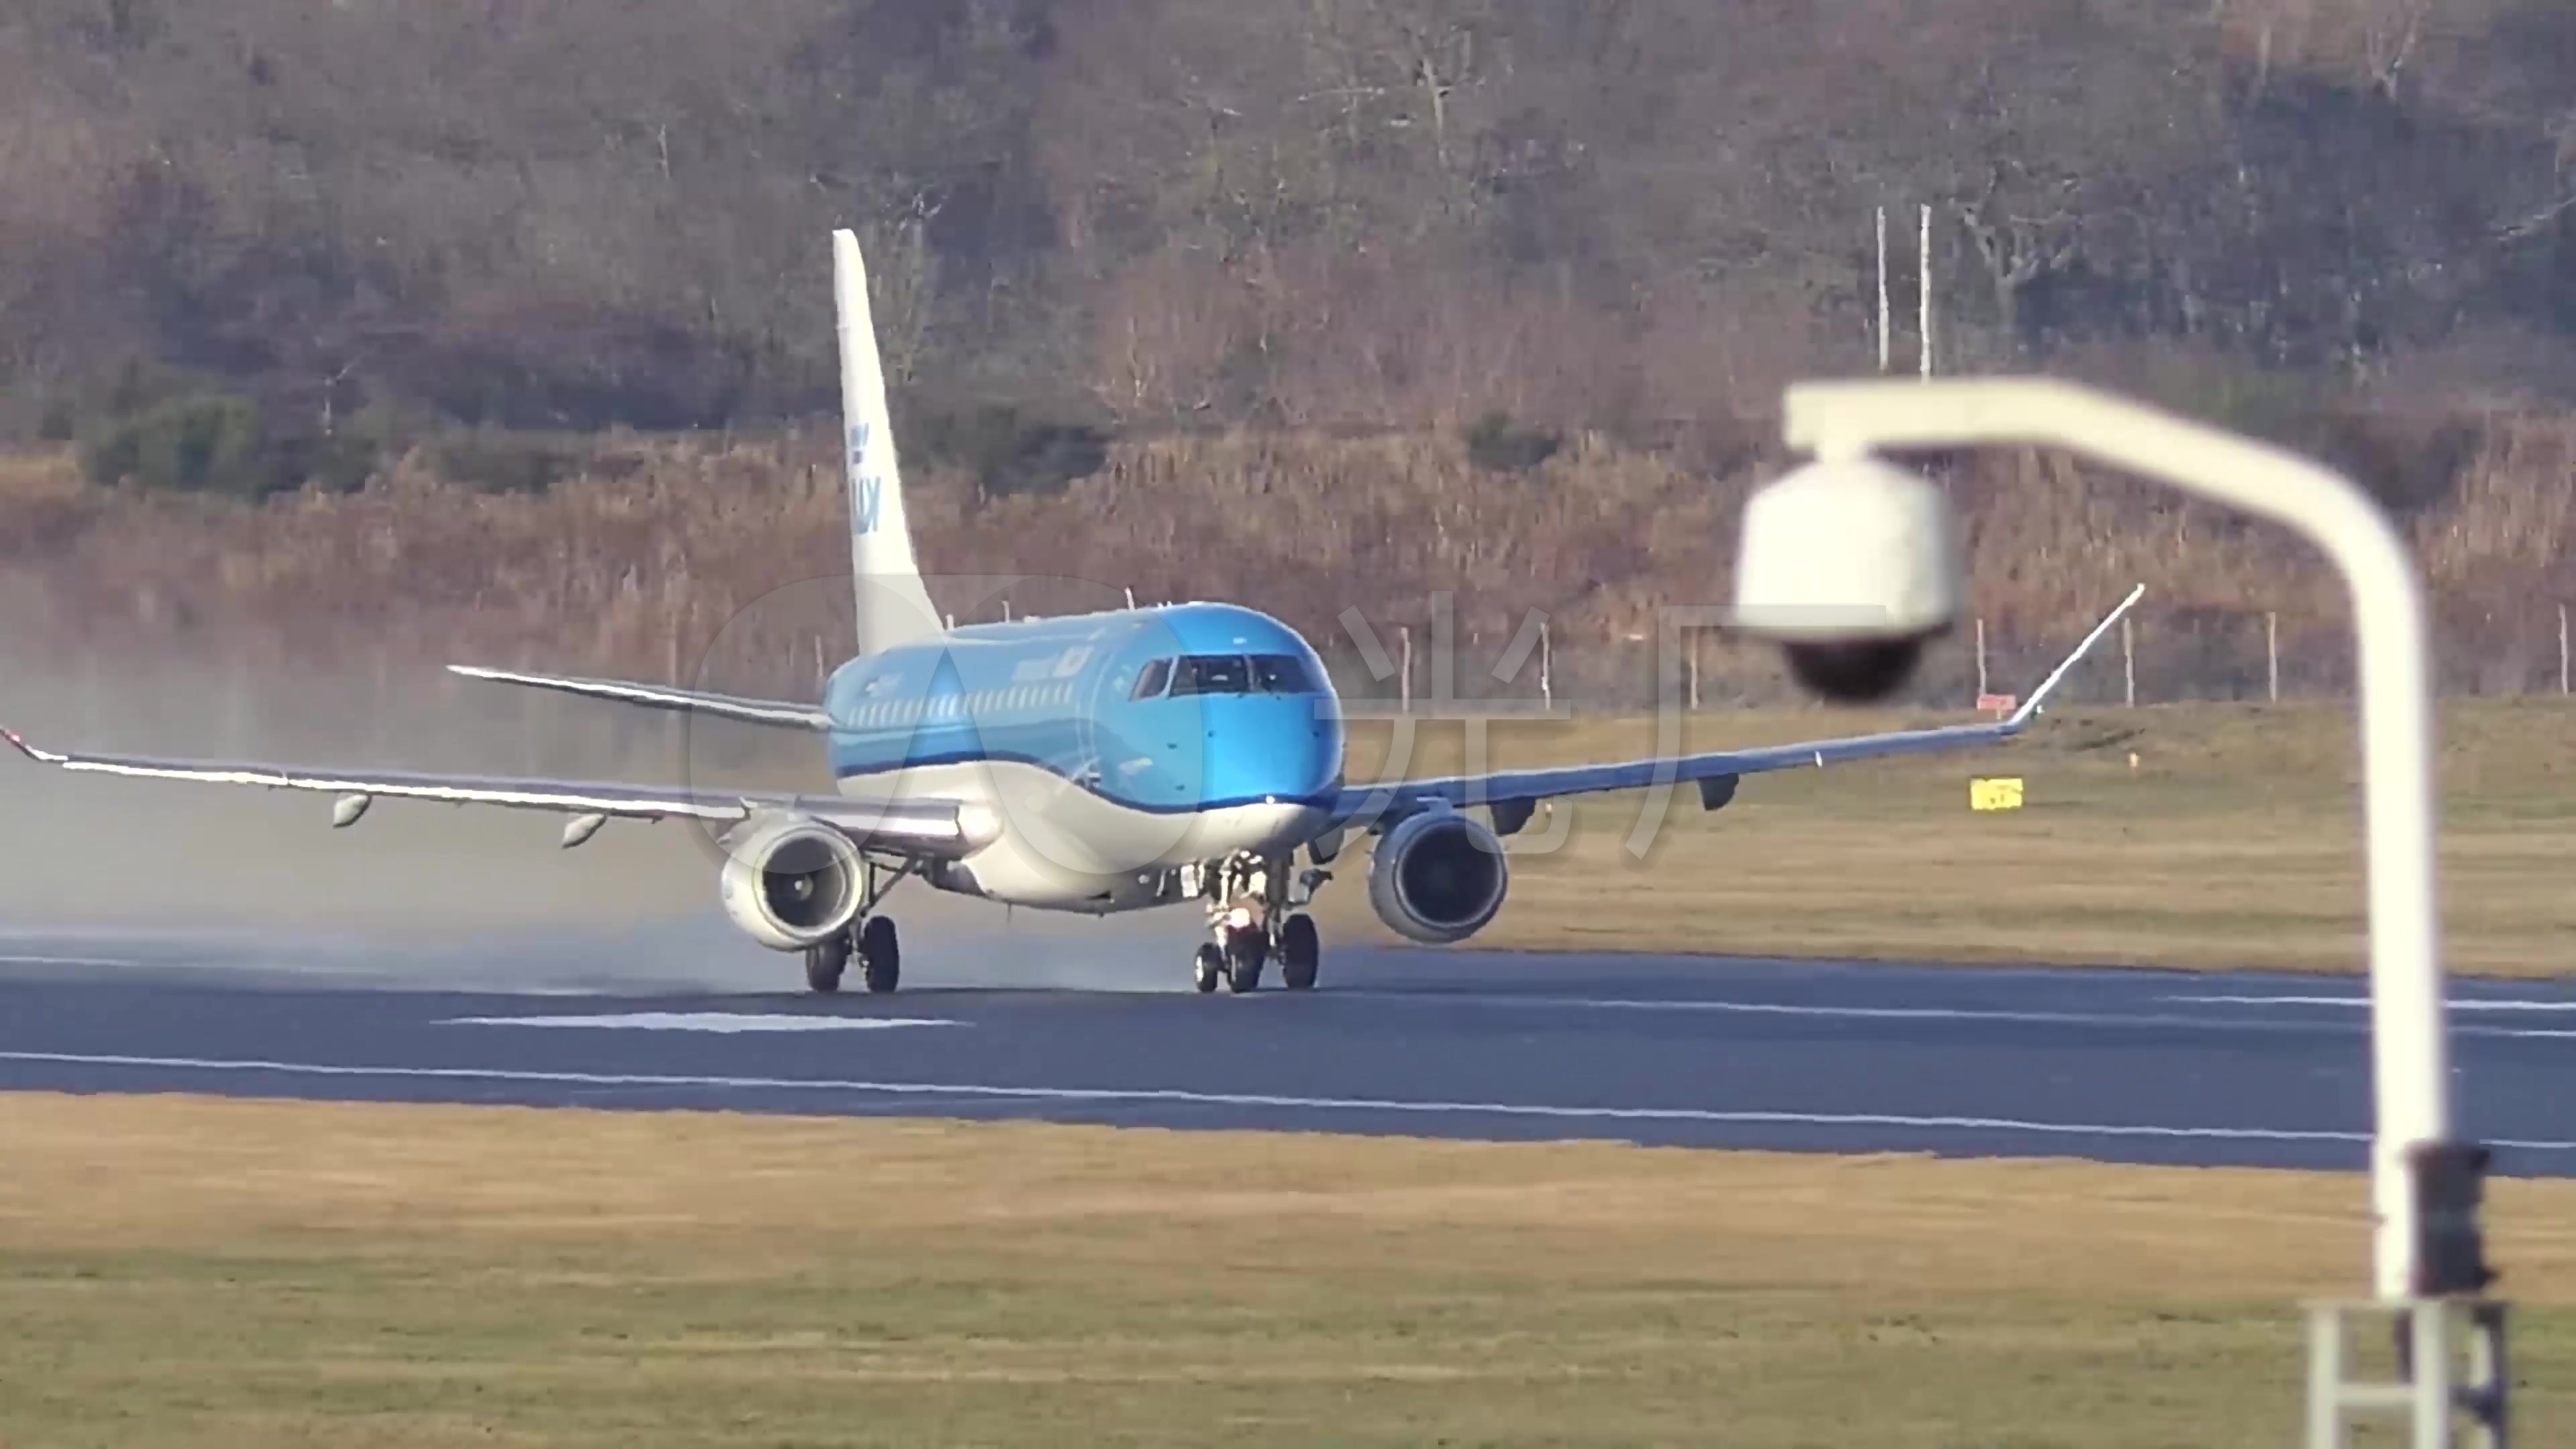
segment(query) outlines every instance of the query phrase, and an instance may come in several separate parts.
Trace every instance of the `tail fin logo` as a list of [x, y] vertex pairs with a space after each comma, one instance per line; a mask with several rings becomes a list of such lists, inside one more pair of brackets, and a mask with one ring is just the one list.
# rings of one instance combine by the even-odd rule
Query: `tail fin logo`
[[860, 423], [850, 427], [847, 456], [847, 475], [850, 481], [853, 534], [861, 536], [873, 533], [879, 525], [882, 479], [864, 473], [866, 448], [870, 437], [868, 424]]

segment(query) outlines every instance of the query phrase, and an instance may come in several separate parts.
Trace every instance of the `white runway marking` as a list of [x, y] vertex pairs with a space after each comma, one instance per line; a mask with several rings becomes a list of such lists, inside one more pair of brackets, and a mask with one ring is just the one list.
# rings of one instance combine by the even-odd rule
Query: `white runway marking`
[[0, 965], [76, 966], [113, 968], [138, 966], [144, 963], [132, 959], [42, 955], [0, 955]]
[[436, 1024], [722, 1033], [857, 1031], [920, 1027], [958, 1026], [964, 1023], [944, 1019], [798, 1016], [760, 1013], [674, 1012], [638, 1012], [613, 1014], [515, 1017], [495, 1016], [446, 1019]]
[[[1639, 999], [1388, 991], [1367, 993], [1369, 999], [1587, 1010], [1760, 1015], [1835, 1019], [1936, 1021], [2140, 1029], [2179, 1028], [2207, 1031], [2361, 1034], [2362, 1023], [2271, 1017], [1936, 1007], [1824, 1005], [1737, 1001], [1705, 998]], [[2218, 1004], [2367, 1004], [2356, 999], [2269, 997], [2167, 997], [2158, 1000]], [[2576, 1038], [2576, 1030], [2455, 1027], [2455, 1036], [2505, 1038]], [[2576, 1004], [2524, 1003], [2522, 1009], [2576, 1010]], [[2454, 1008], [2485, 1006], [2503, 1007], [2503, 1003], [2453, 1003]]]
[[[2278, 1005], [2368, 1007], [2370, 999], [2365, 996], [2336, 996], [2184, 995], [2159, 998], [2168, 1002], [2243, 1005]], [[2445, 1009], [2455, 1012], [2537, 1012], [2576, 1013], [2576, 1000], [2531, 1000], [2488, 998], [2467, 998], [2448, 1001]]]
[[[1075, 1088], [707, 1075], [556, 1072], [454, 1067], [384, 1067], [287, 1062], [0, 1051], [4, 1061], [227, 1073], [400, 1080], [455, 1080], [577, 1086], [832, 1092], [919, 1098], [1238, 1107], [1390, 1114], [1515, 1117], [1564, 1120], [1697, 1122], [1715, 1125], [1778, 1125], [1954, 1131], [1989, 1131], [2053, 1137], [2104, 1137], [2367, 1144], [2370, 1135], [2352, 1131], [2044, 1122], [2000, 1118], [1469, 1102], [1323, 1097], [1162, 1089]], [[2576, 1141], [2487, 1140], [2485, 1146], [2532, 1152], [2576, 1152]]]
[[[2200, 1003], [2204, 1006], [2348, 1006], [2356, 1011], [2367, 1011], [2371, 1004], [2367, 995], [2166, 995], [2158, 1000], [2172, 1000], [2176, 1003]], [[2540, 1013], [2576, 1013], [2576, 1000], [2515, 1000], [2511, 998], [2462, 998], [2441, 1004], [2449, 1013], [2536, 1011]], [[2576, 1031], [2551, 1031], [2547, 1029], [2511, 1029], [2507, 1026], [2463, 1026], [2459, 1036], [2576, 1036]]]

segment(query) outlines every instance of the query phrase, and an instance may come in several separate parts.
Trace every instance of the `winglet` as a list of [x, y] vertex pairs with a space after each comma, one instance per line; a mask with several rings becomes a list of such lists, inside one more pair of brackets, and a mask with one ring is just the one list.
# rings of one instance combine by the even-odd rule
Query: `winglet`
[[63, 765], [72, 757], [31, 745], [14, 729], [0, 729], [0, 737], [4, 737], [10, 745], [30, 759], [47, 765]]
[[2006, 732], [2018, 731], [2038, 712], [2044, 700], [2072, 668], [2144, 595], [2144, 584], [2137, 584], [2129, 593], [2028, 696], [2005, 722]]

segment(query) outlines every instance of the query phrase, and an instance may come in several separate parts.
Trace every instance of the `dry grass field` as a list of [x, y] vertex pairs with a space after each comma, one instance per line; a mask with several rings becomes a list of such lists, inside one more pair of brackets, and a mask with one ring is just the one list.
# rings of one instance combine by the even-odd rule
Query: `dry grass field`
[[[2359, 969], [2365, 950], [2356, 746], [2348, 704], [2062, 708], [2001, 750], [1747, 777], [1735, 801], [1708, 815], [1690, 787], [1675, 790], [1642, 859], [1629, 850], [1651, 801], [1641, 794], [1576, 804], [1561, 825], [1540, 817], [1515, 842], [1512, 900], [1480, 943], [1547, 949], [1625, 949], [1954, 961], [2128, 964], [2197, 968]], [[2565, 971], [2576, 897], [2567, 884], [2576, 835], [2576, 711], [2557, 699], [2450, 702], [2441, 712], [2445, 921], [2451, 963], [2462, 972], [2529, 976]], [[1486, 727], [1489, 759], [1506, 764], [1648, 755], [1657, 747], [1653, 722], [1501, 722]], [[1783, 742], [1906, 722], [1894, 717], [1814, 710], [1693, 715], [1683, 740], [1694, 747]], [[1415, 770], [1454, 768], [1469, 727], [1455, 722], [1417, 724], [1406, 758]], [[1971, 812], [1967, 781], [1980, 774], [2022, 777], [2027, 805], [2017, 812]], [[1327, 892], [1328, 916], [1346, 932], [1370, 929], [1359, 891]], [[1389, 725], [1360, 727], [1354, 769], [1373, 773], [1390, 751]]]
[[[2270, 1446], [2292, 1441], [2300, 1418], [2300, 1299], [2350, 1293], [2365, 1262], [2360, 1179], [2302, 1174], [1725, 1154], [1587, 1145], [1497, 1145], [1020, 1126], [37, 1096], [0, 1096], [0, 1441], [13, 1446], [536, 1445], [1495, 1445]], [[2564, 1443], [2576, 1421], [2576, 1185], [2500, 1182], [2490, 1214], [2516, 1323], [2523, 1442]]]

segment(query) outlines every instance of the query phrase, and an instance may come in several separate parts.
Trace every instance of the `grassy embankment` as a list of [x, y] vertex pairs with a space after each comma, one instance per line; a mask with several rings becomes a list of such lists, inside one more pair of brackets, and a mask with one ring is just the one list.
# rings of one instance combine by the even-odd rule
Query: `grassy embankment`
[[[735, 688], [811, 689], [815, 636], [846, 638], [846, 515], [828, 434], [768, 438], [607, 438], [546, 492], [492, 492], [448, 480], [418, 454], [354, 495], [283, 498], [258, 507], [89, 485], [68, 453], [0, 455], [0, 572], [34, 586], [10, 628], [41, 643], [367, 669], [489, 658], [657, 678], [714, 672]], [[1710, 462], [1585, 435], [1530, 473], [1477, 468], [1458, 437], [1432, 432], [1367, 437], [1244, 432], [1126, 439], [1062, 495], [979, 499], [972, 479], [920, 463], [907, 468], [907, 504], [936, 599], [961, 620], [998, 618], [1012, 576], [1046, 575], [1011, 592], [1019, 613], [1111, 606], [1123, 599], [1238, 599], [1282, 615], [1341, 657], [1344, 612], [1356, 607], [1391, 650], [1403, 625], [1427, 651], [1433, 592], [1453, 592], [1471, 679], [1501, 654], [1534, 608], [1554, 620], [1557, 688], [1572, 699], [1630, 698], [1651, 664], [1658, 610], [1721, 598], [1743, 497], [1782, 465], [1770, 445]], [[2294, 693], [2342, 686], [2351, 648], [2337, 583], [2281, 531], [2036, 454], [1977, 454], [1949, 473], [1965, 526], [1973, 598], [2007, 690], [2047, 664], [2134, 580], [2150, 588], [2136, 621], [2142, 699], [2225, 697], [2264, 680], [2264, 614], [2277, 612], [2284, 679]], [[2455, 420], [2466, 440], [2407, 520], [2439, 618], [2446, 685], [2497, 692], [2555, 682], [2555, 601], [2576, 598], [2576, 421], [2504, 414]], [[1706, 683], [1713, 697], [1772, 702], [1796, 697], [1767, 652], [1716, 651]], [[1964, 638], [1938, 649], [1925, 667], [1948, 688], [1974, 677]]]

